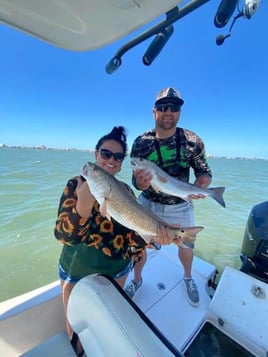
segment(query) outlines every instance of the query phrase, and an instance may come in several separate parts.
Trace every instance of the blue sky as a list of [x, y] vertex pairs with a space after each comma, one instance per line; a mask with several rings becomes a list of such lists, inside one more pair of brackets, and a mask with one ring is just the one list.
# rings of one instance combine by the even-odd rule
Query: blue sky
[[[152, 111], [155, 96], [158, 91], [167, 86], [173, 86], [179, 89], [185, 101], [179, 125], [193, 130], [204, 140], [208, 154], [220, 156], [268, 158], [268, 74], [267, 65], [268, 61], [267, 40], [264, 35], [267, 31], [268, 2], [263, 0], [258, 11], [250, 20], [242, 18], [237, 21], [231, 35], [220, 48], [215, 43], [216, 35], [228, 33], [230, 23], [222, 29], [217, 29], [212, 22], [220, 1], [211, 1], [193, 13], [175, 23], [175, 30], [167, 45], [151, 66], [147, 67], [142, 64], [142, 57], [151, 40], [147, 41], [129, 52], [122, 58], [123, 64], [112, 76], [105, 73], [105, 66], [119, 48], [125, 43], [126, 39], [117, 42], [97, 50], [79, 53], [57, 48], [11, 28], [0, 25], [1, 46], [0, 65], [1, 70], [0, 93], [0, 143], [11, 145], [36, 146], [40, 144], [58, 148], [74, 147], [80, 149], [94, 148], [97, 139], [109, 131], [115, 125], [123, 125], [127, 128], [129, 147], [137, 135], [154, 126]], [[133, 35], [127, 37], [132, 40]]]

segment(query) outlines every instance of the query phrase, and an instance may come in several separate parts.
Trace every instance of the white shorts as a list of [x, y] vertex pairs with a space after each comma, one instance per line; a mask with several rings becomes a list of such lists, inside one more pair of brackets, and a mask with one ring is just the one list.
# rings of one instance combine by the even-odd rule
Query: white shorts
[[[194, 214], [194, 208], [192, 203], [186, 202], [178, 203], [180, 204], [167, 205], [156, 202], [153, 202], [147, 199], [141, 194], [138, 198], [139, 203], [143, 206], [151, 210], [155, 214], [166, 222], [171, 225], [179, 224], [182, 227], [191, 227], [195, 225]], [[189, 248], [194, 248], [194, 244], [188, 243], [183, 243], [182, 247]]]

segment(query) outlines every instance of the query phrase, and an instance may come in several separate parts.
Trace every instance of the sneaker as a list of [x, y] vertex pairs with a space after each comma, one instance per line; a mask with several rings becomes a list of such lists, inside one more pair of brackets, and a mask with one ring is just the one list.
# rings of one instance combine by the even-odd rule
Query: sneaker
[[142, 278], [141, 280], [138, 284], [136, 281], [132, 280], [131, 281], [126, 287], [124, 290], [126, 294], [127, 294], [130, 299], [133, 299], [136, 293], [140, 288], [142, 284]]
[[199, 306], [199, 293], [196, 285], [193, 279], [184, 279], [184, 281], [186, 288], [188, 299], [189, 303], [194, 306], [196, 307]]

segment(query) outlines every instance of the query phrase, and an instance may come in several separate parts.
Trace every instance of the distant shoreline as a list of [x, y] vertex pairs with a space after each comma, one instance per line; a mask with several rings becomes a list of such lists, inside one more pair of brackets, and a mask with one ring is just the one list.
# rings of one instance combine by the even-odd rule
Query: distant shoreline
[[47, 150], [64, 151], [81, 151], [90, 152], [94, 152], [95, 149], [86, 149], [68, 148], [62, 148], [48, 147], [44, 145], [32, 146], [27, 146], [19, 145], [11, 146], [3, 144], [0, 144], [0, 148], [4, 148], [19, 149], [28, 149], [43, 150]]
[[[29, 149], [40, 150], [61, 151], [68, 151], [87, 152], [91, 152], [91, 153], [95, 151], [95, 149], [87, 149], [67, 148], [62, 148], [48, 147], [42, 144], [43, 145], [33, 146], [25, 146], [19, 145], [11, 146], [4, 144], [0, 144], [0, 149], [2, 148], [17, 149]], [[242, 160], [259, 160], [268, 161], [268, 158], [248, 157], [240, 157], [220, 156], [211, 154], [207, 154], [207, 158], [225, 159]]]

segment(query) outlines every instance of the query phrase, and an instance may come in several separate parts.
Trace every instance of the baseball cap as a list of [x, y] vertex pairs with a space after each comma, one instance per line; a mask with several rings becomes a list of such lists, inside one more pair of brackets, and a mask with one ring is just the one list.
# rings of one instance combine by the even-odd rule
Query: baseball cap
[[165, 103], [166, 102], [173, 103], [177, 104], [182, 105], [184, 104], [184, 100], [181, 97], [179, 92], [177, 89], [170, 87], [168, 87], [158, 92], [155, 102], [155, 104]]

